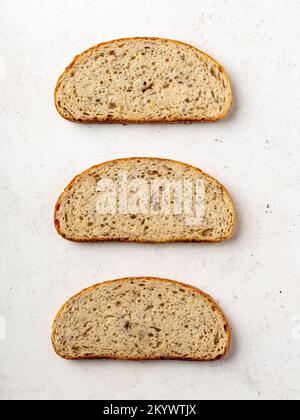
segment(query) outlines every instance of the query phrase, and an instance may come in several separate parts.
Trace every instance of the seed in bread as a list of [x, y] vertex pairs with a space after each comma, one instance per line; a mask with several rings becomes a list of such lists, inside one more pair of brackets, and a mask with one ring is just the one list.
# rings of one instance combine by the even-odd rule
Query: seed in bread
[[232, 95], [230, 83], [224, 69], [213, 59], [196, 48], [183, 43], [166, 39], [148, 38], [132, 38], [113, 41], [96, 46], [76, 57], [59, 79], [55, 93], [55, 99], [57, 110], [65, 119], [76, 122], [93, 123], [140, 123], [163, 122], [214, 122], [225, 117], [231, 107]]
[[96, 285], [83, 291], [69, 300], [59, 312], [53, 324], [52, 337], [53, 346], [58, 355], [66, 359], [93, 359], [150, 360], [169, 359], [203, 361], [210, 361], [220, 359], [228, 352], [230, 345], [230, 329], [227, 321], [221, 310], [211, 298], [199, 290], [193, 287], [172, 281], [154, 278], [128, 278]]

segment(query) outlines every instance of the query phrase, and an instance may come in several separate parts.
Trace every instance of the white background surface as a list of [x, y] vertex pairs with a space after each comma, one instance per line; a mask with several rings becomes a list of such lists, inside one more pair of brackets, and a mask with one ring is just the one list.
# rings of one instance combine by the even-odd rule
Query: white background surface
[[[300, 287], [299, 283], [300, 163], [299, 69], [300, 61], [300, 2], [296, 0], [142, 0], [78, 1], [72, 0], [2, 0], [0, 15], [0, 154], [0, 212], [1, 220], [0, 313], [6, 324], [6, 340], [0, 340], [0, 397], [4, 399], [155, 399], [295, 399], [300, 397]], [[224, 183], [234, 198], [238, 216], [238, 223], [234, 238], [229, 242], [217, 245], [183, 244], [152, 246], [121, 244], [72, 244], [60, 238], [53, 227], [53, 207], [62, 190], [74, 175], [95, 164], [115, 158], [141, 155], [171, 158], [197, 166]], [[69, 123], [58, 116], [53, 103], [53, 92], [57, 77], [76, 54], [100, 42], [121, 37], [142, 35], [168, 37], [190, 43], [211, 54], [224, 65], [230, 76], [234, 88], [235, 104], [231, 116], [224, 121], [213, 125], [172, 126], [82, 126]], [[69, 362], [61, 360], [54, 354], [50, 342], [50, 330], [53, 317], [65, 300], [86, 286], [102, 281], [132, 275], [154, 275], [188, 282], [203, 289], [217, 299], [231, 321], [234, 339], [230, 357], [214, 364], [171, 362], [135, 363], [107, 361]]]

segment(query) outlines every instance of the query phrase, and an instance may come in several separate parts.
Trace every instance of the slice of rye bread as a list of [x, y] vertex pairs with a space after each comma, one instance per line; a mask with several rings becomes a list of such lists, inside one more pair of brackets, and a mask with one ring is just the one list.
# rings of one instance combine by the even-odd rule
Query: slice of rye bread
[[[230, 238], [234, 229], [235, 219], [235, 213], [232, 201], [226, 189], [218, 182], [198, 169], [179, 162], [157, 158], [129, 158], [109, 162], [93, 167], [82, 174], [74, 178], [60, 197], [55, 208], [55, 225], [59, 234], [66, 239], [77, 242], [119, 241], [146, 243], [186, 242], [219, 242]], [[199, 217], [190, 217], [186, 208], [189, 199], [192, 200], [194, 215], [202, 213]], [[108, 198], [115, 199], [115, 215], [110, 207], [103, 206]], [[123, 186], [119, 179], [126, 174], [127, 182]], [[102, 183], [106, 184], [109, 180], [109, 192], [101, 187]], [[199, 193], [196, 187], [199, 182], [202, 188]], [[127, 201], [124, 209], [124, 196]], [[198, 197], [202, 198], [200, 205]], [[189, 185], [193, 187], [188, 190]], [[121, 207], [121, 198], [123, 203]]]
[[54, 321], [52, 332], [52, 342], [56, 353], [63, 358], [72, 360], [79, 359], [157, 360], [162, 359], [169, 359], [199, 361], [211, 361], [221, 359], [230, 349], [230, 330], [228, 322], [219, 307], [210, 297], [194, 287], [173, 281], [155, 278], [142, 277], [121, 279], [92, 286], [73, 297], [61, 308]]
[[131, 38], [112, 41], [98, 45], [77, 56], [59, 79], [55, 91], [55, 101], [57, 109], [61, 116], [70, 121], [88, 123], [166, 123], [195, 122], [214, 122], [225, 117], [230, 109], [232, 101], [232, 93], [229, 79], [221, 65], [209, 56], [196, 48], [180, 42], [166, 39], [152, 38]]

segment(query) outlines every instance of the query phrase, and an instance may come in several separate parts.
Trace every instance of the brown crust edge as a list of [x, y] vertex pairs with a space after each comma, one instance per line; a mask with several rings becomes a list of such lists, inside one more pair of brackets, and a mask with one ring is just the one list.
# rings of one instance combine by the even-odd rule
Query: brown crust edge
[[[64, 71], [59, 78], [57, 82], [54, 94], [55, 106], [59, 114], [66, 120], [72, 122], [86, 124], [125, 124], [123, 125], [132, 124], [166, 124], [213, 123], [225, 118], [230, 111], [232, 106], [233, 100], [231, 83], [228, 75], [223, 66], [208, 54], [193, 46], [183, 42], [166, 38], [152, 37], [130, 37], [128, 38], [122, 38], [98, 44], [86, 50], [82, 53], [76, 56], [68, 67]], [[229, 86], [230, 92], [230, 101], [227, 108], [222, 115], [217, 118], [212, 118], [208, 119], [202, 118], [199, 119], [195, 118], [179, 118], [161, 119], [148, 121], [147, 119], [124, 119], [110, 118], [103, 120], [87, 119], [83, 120], [79, 120], [72, 117], [68, 117], [64, 115], [58, 103], [57, 95], [62, 81], [66, 74], [72, 69], [79, 58], [94, 49], [118, 42], [132, 41], [133, 40], [140, 40], [165, 41], [185, 46], [198, 52], [199, 52], [208, 58], [217, 65], [222, 73], [224, 74]]]
[[[75, 361], [76, 360], [104, 360], [102, 359], [110, 360], [133, 361], [150, 361], [169, 360], [203, 362], [211, 362], [223, 359], [229, 352], [231, 344], [231, 339], [232, 337], [229, 323], [224, 313], [220, 307], [211, 296], [205, 293], [199, 289], [193, 286], [173, 280], [171, 280], [155, 277], [127, 277], [119, 279], [107, 281], [102, 283], [99, 283], [84, 289], [66, 301], [57, 314], [52, 325], [51, 342], [54, 350], [57, 355], [65, 360]], [[78, 297], [87, 292], [102, 286], [119, 282], [136, 281], [154, 281], [172, 284], [174, 284], [185, 287], [192, 290], [209, 301], [209, 302], [223, 320], [226, 327], [227, 341], [227, 345], [224, 354], [213, 359], [182, 358], [178, 357], [142, 357], [138, 358], [124, 357], [116, 357], [108, 355], [77, 357], [79, 358], [65, 356], [59, 353], [56, 347], [54, 338], [55, 334], [55, 324], [67, 305]]]
[[[132, 157], [130, 158], [124, 158], [108, 161], [98, 165], [93, 166], [75, 177], [73, 179], [64, 190], [60, 196], [55, 206], [54, 217], [54, 224], [57, 231], [60, 236], [65, 239], [72, 242], [81, 243], [115, 242], [135, 243], [144, 244], [157, 244], [180, 243], [219, 243], [230, 239], [233, 233], [236, 221], [236, 216], [233, 202], [227, 189], [218, 181], [198, 168], [188, 164], [174, 160], [161, 158], [145, 157]], [[233, 217], [232, 224], [227, 236], [215, 240], [211, 239], [203, 240], [191, 240], [187, 238], [185, 239], [158, 241], [128, 240], [124, 239], [108, 239], [104, 238], [82, 239], [73, 239], [67, 236], [61, 231], [58, 219], [57, 218], [57, 212], [60, 206], [66, 192], [70, 190], [76, 181], [77, 179], [95, 169], [111, 164], [130, 161], [131, 160], [158, 160], [162, 162], [169, 162], [178, 164], [197, 171], [220, 186], [225, 194], [227, 194], [232, 210]]]

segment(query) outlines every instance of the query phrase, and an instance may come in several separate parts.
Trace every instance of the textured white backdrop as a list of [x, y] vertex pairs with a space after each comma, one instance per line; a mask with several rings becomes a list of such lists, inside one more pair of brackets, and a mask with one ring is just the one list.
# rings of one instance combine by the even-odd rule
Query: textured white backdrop
[[[293, 0], [109, 0], [51, 0], [2, 0], [0, 15], [0, 206], [1, 228], [0, 257], [0, 398], [125, 399], [159, 398], [182, 399], [295, 399], [300, 397], [300, 286], [299, 282], [300, 164], [299, 68], [300, 62], [300, 2]], [[225, 184], [233, 195], [238, 215], [238, 225], [233, 240], [219, 245], [183, 244], [156, 246], [121, 244], [80, 245], [66, 242], [57, 235], [52, 222], [53, 207], [59, 194], [74, 175], [97, 163], [115, 158], [141, 155], [177, 159], [199, 167]], [[231, 116], [223, 122], [213, 125], [171, 126], [81, 126], [68, 123], [58, 116], [53, 104], [53, 92], [57, 77], [76, 54], [102, 41], [123, 37], [140, 35], [168, 37], [190, 43], [209, 53], [223, 64], [232, 79], [235, 105]], [[108, 361], [66, 362], [55, 355], [49, 342], [52, 318], [65, 300], [83, 288], [97, 282], [129, 275], [152, 275], [185, 281], [201, 288], [217, 299], [231, 321], [234, 339], [230, 357], [216, 364], [169, 362], [133, 363]]]

